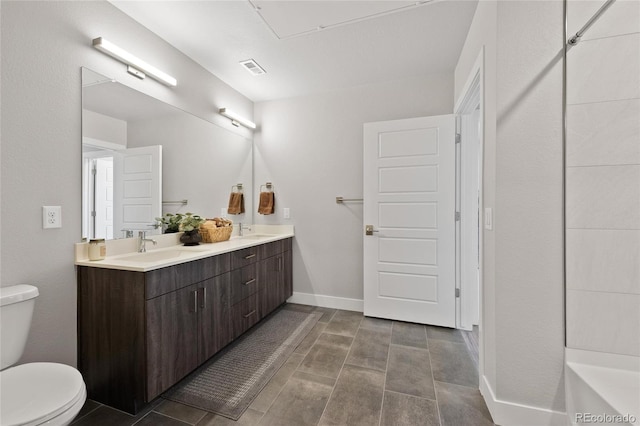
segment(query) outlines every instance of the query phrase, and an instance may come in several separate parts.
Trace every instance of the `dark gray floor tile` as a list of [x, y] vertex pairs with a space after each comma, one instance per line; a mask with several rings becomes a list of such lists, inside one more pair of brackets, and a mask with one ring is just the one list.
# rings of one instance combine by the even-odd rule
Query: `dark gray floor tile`
[[459, 343], [464, 343], [464, 340], [460, 330], [443, 327], [431, 326], [427, 325], [426, 327], [427, 335], [428, 339], [434, 339], [451, 341]]
[[362, 313], [349, 311], [338, 310], [333, 316], [325, 329], [325, 333], [329, 333], [354, 337], [363, 318]]
[[324, 323], [328, 323], [332, 319], [334, 315], [337, 311], [337, 309], [328, 308], [324, 307], [315, 307], [314, 311], [312, 312], [318, 312], [323, 314], [321, 318], [317, 321]]
[[478, 372], [467, 350], [466, 344], [439, 340], [431, 340], [430, 347], [431, 362], [434, 380], [444, 382], [477, 388], [479, 383]]
[[317, 322], [314, 327], [298, 346], [294, 352], [300, 354], [306, 354], [313, 345], [319, 336], [324, 330], [326, 326], [326, 323]]
[[169, 400], [166, 400], [155, 407], [153, 411], [178, 420], [191, 424], [195, 424], [203, 418], [208, 412]]
[[316, 425], [324, 410], [332, 391], [334, 381], [325, 377], [321, 377], [310, 374], [295, 373], [289, 380], [260, 422], [259, 425], [286, 426], [293, 426]]
[[252, 403], [249, 408], [259, 412], [265, 413], [271, 405], [287, 382], [301, 363], [305, 355], [293, 353], [273, 377], [269, 381]]
[[392, 344], [416, 347], [427, 349], [428, 347], [426, 331], [424, 325], [393, 321], [392, 338], [391, 342]]
[[376, 329], [365, 329], [361, 327], [358, 331], [351, 347], [346, 363], [363, 367], [370, 368], [382, 371], [386, 371], [388, 354], [391, 335], [391, 330], [382, 328]]
[[435, 400], [436, 396], [434, 386], [429, 355], [429, 351], [422, 349], [405, 346], [401, 346], [391, 345], [389, 352], [389, 358], [386, 376], [386, 390], [392, 391], [429, 399]]
[[300, 371], [333, 378], [337, 378], [350, 348], [353, 338], [351, 337], [332, 334], [322, 333], [307, 354], [298, 369]]
[[286, 303], [283, 307], [283, 309], [295, 310], [297, 311], [308, 312], [312, 312], [315, 308], [315, 306], [310, 305], [306, 305], [290, 303]]
[[384, 373], [378, 371], [355, 366], [345, 365], [336, 384], [330, 400], [320, 420], [320, 425], [339, 425], [343, 426], [360, 425], [364, 426], [377, 425], [380, 418], [384, 384]]
[[441, 420], [443, 426], [458, 426], [463, 425], [488, 426], [494, 424], [487, 408], [485, 402], [478, 389], [446, 383], [436, 381], [435, 384]]
[[136, 423], [134, 424], [137, 426], [187, 426], [192, 424], [190, 423], [182, 422], [182, 421], [156, 413], [157, 412], [150, 412]]
[[84, 404], [80, 411], [71, 424], [73, 425], [74, 424], [80, 420], [85, 416], [96, 409], [102, 405], [102, 404], [99, 403], [90, 399], [87, 399]]
[[439, 426], [440, 424], [438, 409], [436, 401], [393, 392], [385, 391], [382, 411], [381, 426]]
[[237, 421], [232, 420], [209, 412], [196, 426], [254, 426], [258, 424], [263, 415], [263, 413], [248, 408]]
[[75, 423], [74, 426], [129, 426], [140, 419], [131, 415], [104, 405], [94, 410]]
[[384, 319], [369, 317], [364, 317], [360, 325], [360, 328], [369, 329], [384, 329], [391, 330], [394, 321]]

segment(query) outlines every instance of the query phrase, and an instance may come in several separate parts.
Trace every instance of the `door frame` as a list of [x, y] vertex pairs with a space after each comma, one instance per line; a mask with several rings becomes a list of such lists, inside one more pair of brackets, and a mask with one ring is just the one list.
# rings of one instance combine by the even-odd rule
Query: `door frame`
[[[479, 105], [480, 109], [479, 113], [478, 148], [477, 156], [478, 164], [478, 218], [480, 222], [478, 226], [478, 298], [479, 356], [479, 377], [483, 377], [484, 371], [484, 349], [483, 326], [484, 295], [483, 286], [484, 238], [483, 214], [484, 210], [484, 196], [483, 192], [484, 174], [484, 138], [485, 130], [484, 63], [485, 58], [484, 46], [482, 46], [476, 59], [470, 70], [462, 90], [455, 102], [454, 112], [458, 118], [468, 115]], [[456, 299], [456, 328], [465, 329], [471, 329], [469, 318], [471, 314], [467, 296], [471, 290], [465, 283], [457, 282], [460, 290], [460, 297]], [[464, 132], [464, 120], [460, 120], [461, 124], [461, 133], [460, 154], [461, 158], [468, 152], [464, 150], [465, 137]], [[463, 236], [457, 242], [459, 247], [458, 254], [468, 242]], [[457, 267], [457, 274], [459, 278], [461, 269]], [[461, 190], [459, 197], [465, 196]], [[460, 257], [457, 264], [460, 265]]]

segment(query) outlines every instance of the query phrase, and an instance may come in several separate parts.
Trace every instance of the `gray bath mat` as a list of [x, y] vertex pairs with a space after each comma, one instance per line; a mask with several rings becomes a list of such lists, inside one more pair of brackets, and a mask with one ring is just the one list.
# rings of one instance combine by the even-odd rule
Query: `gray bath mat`
[[308, 313], [281, 309], [246, 334], [196, 370], [164, 394], [163, 398], [211, 412], [236, 420], [240, 417], [267, 383], [311, 330], [322, 315], [321, 313]]

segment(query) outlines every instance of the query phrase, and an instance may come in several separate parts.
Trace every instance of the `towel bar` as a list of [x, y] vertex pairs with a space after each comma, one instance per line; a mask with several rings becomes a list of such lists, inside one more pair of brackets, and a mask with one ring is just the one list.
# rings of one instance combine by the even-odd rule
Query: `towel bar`
[[270, 182], [266, 182], [266, 184], [261, 185], [260, 188], [260, 192], [262, 192], [262, 188], [265, 187], [268, 192], [273, 192], [273, 184]]
[[188, 204], [188, 200], [186, 199], [182, 199], [184, 200], [176, 201], [162, 201], [162, 204], [173, 204], [186, 205]]
[[353, 199], [349, 199], [339, 196], [337, 196], [336, 199], [336, 203], [339, 204], [346, 202], [362, 202], [364, 201], [363, 198]]

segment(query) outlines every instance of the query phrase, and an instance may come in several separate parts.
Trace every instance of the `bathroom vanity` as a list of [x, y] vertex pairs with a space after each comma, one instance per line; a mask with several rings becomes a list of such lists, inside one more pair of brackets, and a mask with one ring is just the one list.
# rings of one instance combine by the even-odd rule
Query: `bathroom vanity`
[[280, 235], [242, 238], [226, 242], [190, 247], [175, 246], [149, 252], [115, 256], [98, 262], [76, 261], [78, 288], [78, 368], [84, 377], [89, 398], [130, 413], [134, 414], [241, 335], [292, 296], [292, 233]]

